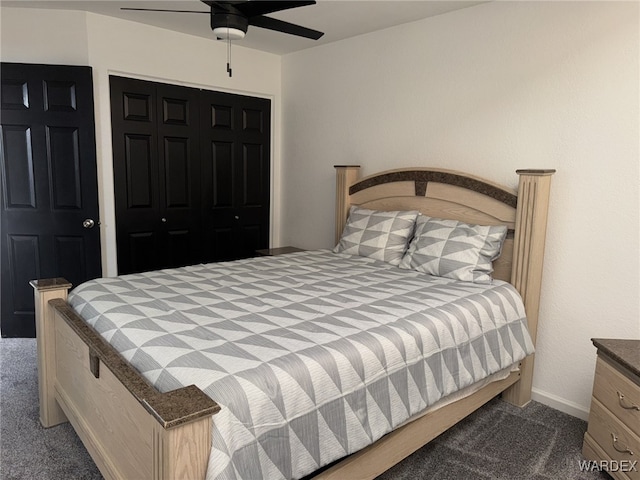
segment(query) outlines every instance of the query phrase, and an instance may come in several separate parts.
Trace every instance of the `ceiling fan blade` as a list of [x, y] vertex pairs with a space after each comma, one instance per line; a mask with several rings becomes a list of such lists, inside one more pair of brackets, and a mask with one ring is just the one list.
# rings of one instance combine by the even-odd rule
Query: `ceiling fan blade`
[[121, 7], [120, 10], [131, 11], [144, 11], [159, 12], [182, 13], [190, 13], [207, 14], [211, 13], [208, 11], [199, 11], [181, 10], [159, 9], [136, 8]]
[[323, 36], [323, 32], [318, 31], [273, 18], [264, 16], [257, 16], [249, 18], [249, 25], [251, 25], [263, 28], [290, 34], [307, 38], [317, 40]]
[[234, 7], [241, 11], [246, 17], [251, 17], [304, 6], [312, 5], [316, 4], [315, 0], [303, 1], [274, 1], [262, 0], [258, 1], [252, 0], [254, 1], [246, 1], [242, 3], [235, 4]]

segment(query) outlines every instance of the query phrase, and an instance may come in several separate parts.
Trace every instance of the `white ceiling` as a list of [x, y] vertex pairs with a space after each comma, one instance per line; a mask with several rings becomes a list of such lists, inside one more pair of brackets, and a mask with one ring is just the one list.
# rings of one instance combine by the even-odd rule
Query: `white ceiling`
[[[478, 1], [448, 0], [444, 1], [422, 0], [407, 1], [402, 0], [318, 0], [317, 4], [274, 13], [269, 16], [324, 32], [324, 37], [316, 41], [250, 26], [246, 37], [233, 44], [277, 54], [284, 54], [370, 32], [472, 6], [484, 2]], [[198, 0], [15, 0], [0, 0], [0, 6], [12, 7], [81, 10], [120, 18], [210, 39], [214, 38], [207, 14], [123, 11], [119, 7], [149, 8], [208, 11], [208, 6]]]

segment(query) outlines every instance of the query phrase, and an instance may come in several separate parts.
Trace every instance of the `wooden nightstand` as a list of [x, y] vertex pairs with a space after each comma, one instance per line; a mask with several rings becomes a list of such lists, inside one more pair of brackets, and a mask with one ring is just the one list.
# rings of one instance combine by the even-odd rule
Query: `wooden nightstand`
[[640, 340], [591, 339], [598, 350], [592, 399], [587, 432], [584, 437], [583, 454], [587, 460], [608, 461], [608, 473], [616, 479], [640, 479], [640, 462], [633, 463], [640, 459]]
[[264, 249], [256, 250], [256, 254], [260, 256], [273, 256], [291, 253], [304, 251], [305, 250], [296, 247], [290, 246], [286, 246], [284, 247], [272, 248], [268, 249]]

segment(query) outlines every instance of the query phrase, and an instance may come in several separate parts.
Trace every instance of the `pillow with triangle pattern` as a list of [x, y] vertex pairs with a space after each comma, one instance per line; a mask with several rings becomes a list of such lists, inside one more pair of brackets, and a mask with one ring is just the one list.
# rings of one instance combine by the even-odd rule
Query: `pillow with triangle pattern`
[[338, 245], [333, 249], [333, 253], [342, 253], [374, 258], [398, 266], [406, 251], [409, 239], [413, 232], [416, 219], [419, 215], [419, 211], [380, 211], [366, 209], [351, 205], [348, 218]]
[[421, 216], [416, 220], [415, 234], [399, 266], [405, 269], [411, 269], [432, 275], [483, 284], [489, 284], [493, 281], [491, 275], [493, 271], [492, 261], [499, 258], [507, 232], [507, 227], [503, 225], [491, 226], [471, 225], [459, 221]]

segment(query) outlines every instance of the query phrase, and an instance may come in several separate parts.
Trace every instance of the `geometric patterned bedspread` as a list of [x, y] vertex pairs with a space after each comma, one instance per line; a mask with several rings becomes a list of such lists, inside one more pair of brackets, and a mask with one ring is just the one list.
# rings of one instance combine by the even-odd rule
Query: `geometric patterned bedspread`
[[68, 303], [161, 392], [194, 383], [223, 408], [214, 417], [213, 442], [207, 479], [300, 478], [335, 460], [362, 449], [441, 398], [509, 366], [533, 352], [521, 298], [511, 285], [496, 280], [491, 286], [466, 283], [401, 269], [373, 259], [321, 250], [98, 279], [80, 285], [71, 292]]

